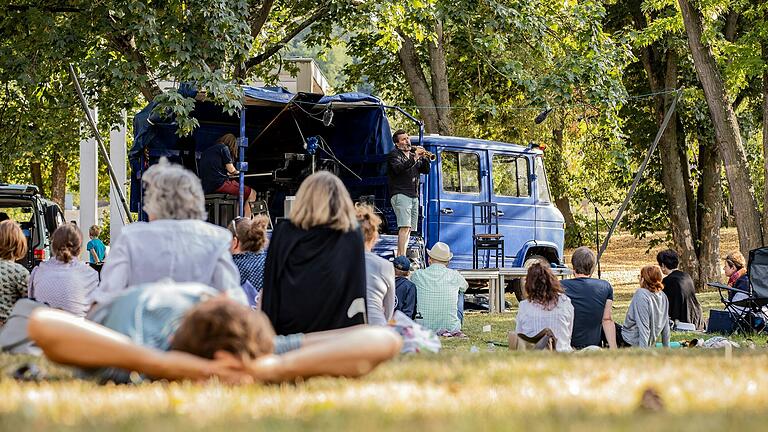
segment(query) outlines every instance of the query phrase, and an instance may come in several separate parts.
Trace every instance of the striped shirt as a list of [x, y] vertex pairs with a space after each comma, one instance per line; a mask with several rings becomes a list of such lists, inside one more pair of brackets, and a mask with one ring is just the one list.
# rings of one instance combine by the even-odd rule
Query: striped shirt
[[459, 292], [465, 292], [468, 287], [468, 283], [460, 273], [441, 264], [434, 263], [425, 269], [419, 270], [413, 273], [411, 280], [416, 286], [418, 311], [422, 316], [422, 325], [435, 331], [442, 330], [456, 331], [461, 329], [461, 322], [458, 317], [457, 309]]
[[98, 286], [99, 280], [98, 273], [88, 265], [75, 258], [68, 263], [60, 262], [56, 257], [52, 257], [33, 269], [29, 281], [29, 296], [40, 302], [45, 303], [52, 307], [66, 311], [83, 318], [89, 309], [91, 304], [89, 298], [93, 290]]
[[571, 337], [574, 319], [574, 309], [570, 300], [565, 294], [559, 294], [557, 304], [552, 310], [546, 310], [542, 305], [525, 300], [520, 302], [516, 322], [516, 333], [525, 335], [531, 337], [536, 335], [542, 330], [547, 328], [551, 330], [557, 340], [556, 351], [572, 351], [571, 342]]

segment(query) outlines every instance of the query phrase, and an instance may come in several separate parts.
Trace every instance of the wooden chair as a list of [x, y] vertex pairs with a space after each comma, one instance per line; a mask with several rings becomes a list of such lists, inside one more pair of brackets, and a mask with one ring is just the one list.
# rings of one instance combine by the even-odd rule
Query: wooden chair
[[503, 235], [499, 234], [498, 215], [498, 207], [496, 203], [490, 202], [481, 202], [472, 204], [473, 242], [473, 269], [479, 268], [478, 263], [478, 257], [479, 251], [485, 250], [494, 252], [496, 268], [499, 268], [499, 256], [501, 259], [501, 267], [505, 266], [504, 247], [504, 242]]

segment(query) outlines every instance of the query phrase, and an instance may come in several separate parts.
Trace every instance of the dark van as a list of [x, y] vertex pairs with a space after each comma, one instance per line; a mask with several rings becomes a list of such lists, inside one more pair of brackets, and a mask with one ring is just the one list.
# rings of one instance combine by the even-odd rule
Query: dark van
[[0, 183], [0, 219], [11, 218], [19, 224], [28, 242], [28, 254], [18, 262], [30, 270], [44, 260], [50, 257], [50, 237], [57, 227], [66, 222], [60, 208], [56, 203], [41, 196], [37, 187], [33, 185], [16, 185]]

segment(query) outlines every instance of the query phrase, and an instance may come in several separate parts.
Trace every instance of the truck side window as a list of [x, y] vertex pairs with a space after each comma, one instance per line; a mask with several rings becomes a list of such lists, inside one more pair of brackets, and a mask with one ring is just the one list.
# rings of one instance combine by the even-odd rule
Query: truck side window
[[471, 153], [448, 151], [443, 151], [441, 154], [441, 167], [443, 187], [444, 191], [449, 192], [471, 194], [477, 194], [480, 192], [479, 169], [480, 168], [479, 157], [476, 153]]
[[538, 194], [538, 200], [545, 202], [551, 202], [551, 197], [542, 157], [538, 156], [535, 160], [536, 173]]
[[521, 156], [498, 154], [494, 154], [492, 161], [493, 183], [493, 191], [496, 196], [515, 197], [527, 197], [530, 195], [529, 174], [529, 163], [528, 158]]

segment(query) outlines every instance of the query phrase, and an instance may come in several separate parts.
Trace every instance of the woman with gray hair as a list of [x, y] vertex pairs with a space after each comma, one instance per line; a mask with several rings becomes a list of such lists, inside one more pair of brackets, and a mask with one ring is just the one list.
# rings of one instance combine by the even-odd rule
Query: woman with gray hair
[[132, 286], [168, 279], [178, 282], [198, 282], [227, 293], [237, 300], [245, 304], [246, 300], [239, 283], [239, 274], [229, 251], [232, 235], [225, 229], [205, 222], [205, 208], [203, 191], [199, 179], [191, 172], [178, 165], [172, 165], [164, 158], [144, 173], [142, 179], [145, 185], [144, 210], [149, 218], [149, 222], [137, 222], [124, 227], [119, 237], [113, 241], [110, 253], [101, 272], [101, 282], [90, 298], [93, 303], [106, 303]]

